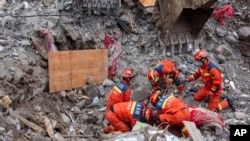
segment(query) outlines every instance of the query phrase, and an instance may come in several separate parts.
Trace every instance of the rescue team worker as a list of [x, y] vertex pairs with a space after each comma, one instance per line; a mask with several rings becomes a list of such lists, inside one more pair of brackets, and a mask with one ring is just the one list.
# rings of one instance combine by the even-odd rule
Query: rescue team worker
[[193, 81], [201, 77], [204, 86], [193, 95], [194, 100], [198, 101], [202, 101], [203, 100], [208, 96], [210, 96], [207, 108], [212, 111], [220, 111], [230, 106], [234, 112], [235, 110], [232, 104], [231, 100], [225, 98], [223, 101], [220, 101], [221, 96], [223, 91], [222, 86], [222, 76], [220, 71], [218, 67], [208, 59], [208, 55], [206, 51], [201, 49], [194, 54], [194, 60], [197, 61], [200, 66], [196, 72], [188, 77], [187, 80], [189, 82]]
[[130, 101], [131, 93], [131, 89], [130, 87], [131, 81], [135, 76], [135, 71], [133, 69], [129, 68], [125, 68], [121, 73], [122, 80], [120, 81], [114, 86], [109, 94], [107, 103], [106, 108], [107, 110], [113, 105], [120, 102]]
[[167, 123], [168, 125], [173, 126], [177, 128], [182, 131], [183, 135], [187, 137], [189, 134], [184, 125], [182, 121], [190, 121], [190, 113], [188, 109], [188, 107], [182, 100], [178, 98], [173, 95], [167, 95], [161, 96], [163, 95], [155, 93], [150, 95], [150, 102], [156, 109], [157, 110], [157, 114], [154, 116], [153, 121], [156, 124], [154, 125], [158, 125], [161, 123]]
[[159, 125], [162, 123], [169, 125], [168, 130], [173, 134], [179, 137], [186, 136], [184, 137], [188, 137], [190, 136], [188, 131], [186, 127], [184, 126], [183, 121], [191, 121], [195, 123], [198, 128], [208, 130], [213, 133], [217, 135], [221, 135], [225, 129], [224, 123], [222, 117], [217, 113], [201, 107], [193, 106], [188, 106], [182, 101], [178, 98], [173, 95], [166, 95], [162, 96], [161, 94], [152, 94], [150, 98], [150, 103], [156, 108], [157, 112], [158, 113], [154, 115], [153, 121], [155, 125]]
[[152, 120], [153, 115], [152, 110], [149, 109], [144, 105], [139, 102], [133, 101], [129, 101], [131, 102], [124, 102], [118, 103], [112, 106], [111, 106], [106, 115], [106, 118], [110, 124], [109, 126], [104, 127], [104, 132], [107, 133], [113, 132], [116, 131], [126, 132], [131, 130], [136, 123], [136, 121], [141, 121], [146, 122]]
[[160, 83], [165, 80], [166, 77], [168, 77], [166, 84], [166, 88], [168, 89], [173, 83], [175, 84], [178, 90], [184, 90], [184, 85], [180, 80], [178, 77], [180, 73], [173, 62], [168, 60], [162, 60], [157, 63], [157, 64], [154, 68], [148, 71], [147, 77], [150, 82], [151, 82], [152, 88], [152, 93], [159, 92], [160, 92]]

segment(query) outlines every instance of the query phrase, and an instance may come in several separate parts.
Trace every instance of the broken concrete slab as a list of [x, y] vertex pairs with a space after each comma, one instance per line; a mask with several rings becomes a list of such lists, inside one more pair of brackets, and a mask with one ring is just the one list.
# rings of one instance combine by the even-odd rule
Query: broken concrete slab
[[99, 97], [101, 94], [97, 86], [95, 85], [89, 85], [82, 87], [82, 89], [81, 89], [83, 93], [91, 99], [93, 99], [95, 97]]

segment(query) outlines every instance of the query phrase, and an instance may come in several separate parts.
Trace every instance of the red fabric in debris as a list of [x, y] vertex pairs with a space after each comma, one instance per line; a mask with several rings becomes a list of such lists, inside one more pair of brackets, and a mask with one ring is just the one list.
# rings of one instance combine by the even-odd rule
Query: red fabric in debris
[[219, 23], [221, 27], [223, 25], [225, 21], [225, 17], [227, 16], [228, 18], [232, 18], [234, 16], [233, 9], [231, 5], [224, 5], [221, 9], [217, 10], [214, 11], [213, 15], [218, 21], [219, 19]]
[[113, 78], [115, 74], [117, 62], [118, 58], [114, 58], [112, 61], [112, 64], [110, 68], [109, 67], [109, 72], [108, 76], [110, 80], [113, 80]]
[[112, 38], [111, 39], [110, 35], [106, 34], [104, 40], [104, 44], [106, 49], [109, 49], [110, 47], [114, 42]]
[[191, 111], [191, 120], [193, 123], [194, 121], [197, 126], [201, 126], [205, 123], [214, 122], [219, 124], [223, 128], [224, 128], [224, 124], [221, 116], [218, 114], [207, 109], [199, 107], [189, 106], [189, 109], [193, 109]]
[[113, 39], [110, 35], [106, 34], [104, 40], [104, 44], [106, 49], [108, 49], [113, 45], [115, 46], [115, 50], [113, 55], [112, 64], [110, 68], [109, 67], [108, 78], [111, 80], [113, 80], [113, 78], [115, 74], [117, 64], [118, 58], [121, 52], [121, 46], [119, 40], [115, 41]]

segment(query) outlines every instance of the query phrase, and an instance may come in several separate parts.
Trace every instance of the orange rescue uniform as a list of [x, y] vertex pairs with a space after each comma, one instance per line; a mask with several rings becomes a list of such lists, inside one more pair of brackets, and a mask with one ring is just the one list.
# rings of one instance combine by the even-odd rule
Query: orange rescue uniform
[[189, 136], [189, 134], [185, 127], [183, 123], [184, 119], [186, 121], [190, 121], [190, 113], [188, 109], [188, 107], [181, 99], [177, 98], [173, 95], [165, 95], [161, 97], [156, 104], [156, 110], [158, 111], [159, 117], [160, 122], [167, 122], [170, 126], [179, 128], [185, 136]]
[[170, 125], [179, 125], [183, 126], [182, 120], [190, 120], [190, 113], [188, 110], [187, 106], [181, 99], [177, 98], [173, 95], [165, 95], [161, 97], [156, 104], [156, 109], [158, 112], [160, 121], [162, 122], [166, 122]]
[[226, 99], [220, 102], [220, 98], [222, 94], [223, 90], [222, 89], [222, 80], [223, 82], [222, 76], [220, 71], [216, 65], [210, 61], [208, 61], [208, 62], [204, 64], [198, 69], [196, 73], [188, 77], [188, 81], [192, 81], [201, 77], [204, 85], [195, 95], [194, 93], [194, 100], [199, 101], [203, 100], [204, 99], [209, 95], [210, 95], [210, 100], [207, 108], [213, 111], [219, 110], [218, 111], [225, 109], [230, 105]]
[[141, 120], [142, 118], [142, 113], [143, 107], [140, 102], [131, 101], [129, 102], [124, 102], [118, 103], [110, 107], [106, 114], [106, 118], [112, 127], [113, 129], [113, 131], [118, 131], [125, 132], [130, 131], [135, 124], [137, 120]]
[[109, 94], [109, 95], [106, 107], [107, 110], [112, 106], [117, 103], [123, 102], [130, 101], [131, 93], [131, 89], [129, 84], [124, 81], [121, 81], [119, 82], [114, 86]]
[[183, 90], [184, 88], [184, 86], [179, 86], [181, 85], [174, 82], [174, 80], [178, 79], [178, 77], [180, 73], [177, 69], [175, 65], [172, 61], [166, 60], [162, 60], [160, 61], [159, 61], [154, 69], [155, 70], [160, 74], [160, 81], [152, 83], [153, 91], [153, 92], [158, 90], [159, 88], [159, 83], [165, 79], [165, 76], [168, 76], [167, 84], [167, 88], [168, 87], [174, 83], [176, 84], [174, 85], [176, 85], [178, 90]]

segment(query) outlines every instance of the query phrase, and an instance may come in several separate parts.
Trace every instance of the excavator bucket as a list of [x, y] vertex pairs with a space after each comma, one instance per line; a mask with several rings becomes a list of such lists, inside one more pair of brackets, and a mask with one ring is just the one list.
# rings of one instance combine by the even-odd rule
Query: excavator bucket
[[159, 29], [159, 35], [162, 41], [167, 45], [171, 45], [171, 46], [175, 45], [184, 44], [191, 42], [192, 42], [198, 38], [205, 24], [210, 17], [214, 10], [211, 6], [218, 0], [157, 0], [157, 2], [155, 8], [154, 14], [156, 21], [156, 25]]

